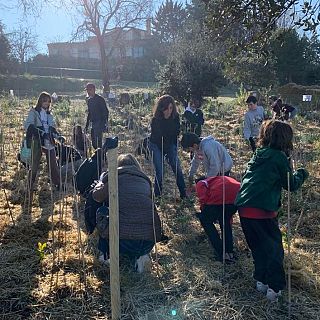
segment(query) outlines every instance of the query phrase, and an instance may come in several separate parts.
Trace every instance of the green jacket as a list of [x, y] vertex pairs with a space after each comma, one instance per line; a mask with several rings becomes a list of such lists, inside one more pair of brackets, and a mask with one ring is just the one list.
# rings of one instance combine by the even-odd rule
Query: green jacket
[[267, 211], [277, 211], [281, 205], [281, 192], [282, 188], [288, 190], [288, 173], [289, 171], [290, 187], [290, 191], [296, 191], [303, 183], [308, 176], [308, 172], [304, 169], [299, 169], [293, 173], [288, 159], [284, 152], [267, 147], [263, 147], [258, 149], [248, 163], [246, 172], [244, 174], [240, 189], [235, 202], [238, 207], [249, 207], [263, 209]]

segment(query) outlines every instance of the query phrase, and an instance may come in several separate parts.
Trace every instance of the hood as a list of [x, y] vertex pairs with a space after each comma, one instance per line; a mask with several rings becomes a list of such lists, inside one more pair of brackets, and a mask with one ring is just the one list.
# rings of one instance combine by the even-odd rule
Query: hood
[[204, 144], [205, 144], [210, 141], [215, 141], [215, 140], [212, 136], [208, 136], [203, 138], [202, 137], [201, 143]]
[[128, 166], [118, 167], [118, 174], [119, 176], [125, 174], [127, 174], [141, 177], [145, 179], [151, 184], [151, 182], [147, 175], [146, 174], [140, 170], [140, 169], [133, 165]]
[[270, 159], [274, 157], [275, 154], [284, 153], [279, 150], [273, 149], [268, 147], [264, 147], [262, 148], [258, 148], [251, 159], [248, 163], [248, 168], [250, 169], [254, 169], [269, 161], [270, 161]]

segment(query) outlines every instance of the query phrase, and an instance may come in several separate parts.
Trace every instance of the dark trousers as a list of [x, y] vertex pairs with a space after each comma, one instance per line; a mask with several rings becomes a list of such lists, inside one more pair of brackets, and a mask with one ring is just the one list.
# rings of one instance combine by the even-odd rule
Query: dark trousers
[[283, 265], [284, 252], [283, 248], [281, 231], [279, 229], [277, 218], [267, 219], [249, 219], [240, 217], [241, 225], [248, 245], [252, 252], [255, 267], [254, 274], [254, 279], [263, 283], [263, 284], [267, 284], [270, 288], [277, 292], [285, 287], [286, 283]]
[[[202, 210], [198, 217], [202, 226], [208, 237], [213, 247], [218, 255], [219, 259], [222, 259], [223, 251], [223, 241], [222, 237], [223, 223], [223, 205], [205, 205]], [[225, 223], [224, 221], [225, 245], [226, 253], [233, 253], [233, 243], [232, 226], [231, 222], [232, 216], [236, 213], [237, 209], [233, 204], [226, 204], [225, 207]], [[221, 238], [218, 232], [214, 225], [215, 220], [219, 222], [221, 233]]]
[[[154, 245], [154, 242], [149, 240], [132, 240], [120, 239], [119, 242], [119, 250], [120, 254], [124, 255], [129, 257], [132, 262], [134, 263], [136, 259], [140, 258], [139, 257], [147, 254], [150, 253]], [[109, 256], [109, 239], [104, 239], [106, 238], [99, 237], [98, 245], [98, 249], [103, 253]]]
[[92, 145], [94, 149], [101, 148], [102, 146], [102, 142], [103, 130], [95, 128], [93, 128], [92, 127], [91, 132]]
[[31, 148], [32, 150], [32, 155], [31, 166], [28, 178], [30, 188], [31, 187], [33, 187], [39, 168], [42, 154], [42, 152], [44, 152], [46, 156], [47, 163], [49, 176], [50, 176], [53, 184], [55, 185], [59, 185], [60, 183], [60, 174], [57, 162], [56, 157], [55, 149], [48, 150], [41, 147], [40, 141], [34, 140], [33, 139]]

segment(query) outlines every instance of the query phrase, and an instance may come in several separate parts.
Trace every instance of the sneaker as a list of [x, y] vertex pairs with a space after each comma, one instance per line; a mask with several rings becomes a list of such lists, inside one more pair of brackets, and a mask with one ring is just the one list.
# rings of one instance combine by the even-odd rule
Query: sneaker
[[268, 286], [268, 285], [261, 283], [263, 282], [257, 281], [256, 284], [256, 290], [264, 294], [266, 294], [269, 287]]
[[98, 259], [101, 264], [106, 265], [110, 265], [110, 260], [106, 254], [101, 254]]
[[141, 256], [136, 260], [135, 266], [135, 270], [139, 273], [142, 273], [151, 269], [151, 260], [148, 254]]
[[281, 291], [275, 292], [273, 289], [269, 288], [268, 288], [266, 293], [266, 297], [269, 301], [273, 302], [277, 302], [279, 297], [281, 296]]

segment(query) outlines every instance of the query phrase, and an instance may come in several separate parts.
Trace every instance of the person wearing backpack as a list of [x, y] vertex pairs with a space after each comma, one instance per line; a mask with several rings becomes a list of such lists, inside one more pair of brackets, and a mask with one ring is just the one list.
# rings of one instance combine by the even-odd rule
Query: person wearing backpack
[[48, 166], [48, 169], [53, 185], [60, 186], [60, 176], [56, 158], [55, 147], [55, 140], [64, 141], [64, 138], [59, 134], [55, 128], [55, 124], [54, 119], [50, 110], [51, 100], [50, 94], [46, 92], [42, 92], [39, 96], [36, 106], [30, 110], [24, 124], [24, 128], [26, 131], [26, 144], [28, 148], [31, 148], [32, 152], [31, 168], [28, 179], [30, 188], [33, 189], [34, 184], [39, 167], [42, 153], [45, 153]]

